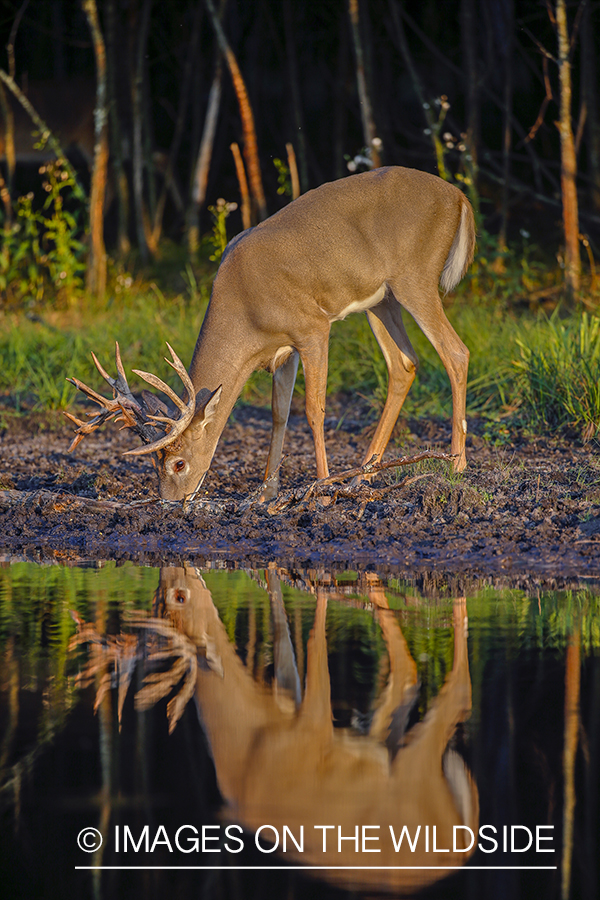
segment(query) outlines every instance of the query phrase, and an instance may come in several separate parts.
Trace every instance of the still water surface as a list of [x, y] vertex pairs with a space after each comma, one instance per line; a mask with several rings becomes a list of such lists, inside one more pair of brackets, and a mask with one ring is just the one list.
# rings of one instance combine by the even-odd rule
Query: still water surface
[[441, 579], [432, 582], [425, 598], [409, 583], [364, 572], [290, 571], [275, 567], [256, 571], [138, 566], [44, 567], [22, 562], [0, 567], [0, 895], [8, 897], [148, 898], [370, 897], [378, 894], [449, 898], [598, 898], [600, 847], [600, 594], [592, 588], [527, 593], [480, 585], [461, 598]]

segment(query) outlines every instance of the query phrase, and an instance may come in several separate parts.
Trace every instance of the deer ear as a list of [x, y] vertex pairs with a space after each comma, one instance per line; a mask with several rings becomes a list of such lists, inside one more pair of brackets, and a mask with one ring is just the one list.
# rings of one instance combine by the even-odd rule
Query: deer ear
[[216, 410], [220, 401], [222, 393], [222, 385], [218, 385], [220, 386], [210, 395], [205, 403], [203, 408], [197, 409], [197, 415], [202, 411], [203, 414], [201, 422], [201, 431], [203, 431], [216, 414]]

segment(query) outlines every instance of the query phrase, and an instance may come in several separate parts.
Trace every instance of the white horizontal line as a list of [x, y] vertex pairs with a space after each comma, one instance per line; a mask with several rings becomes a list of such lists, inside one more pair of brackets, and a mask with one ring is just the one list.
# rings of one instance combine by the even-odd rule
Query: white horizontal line
[[557, 870], [559, 866], [397, 866], [297, 866], [283, 865], [281, 866], [76, 866], [75, 870], [191, 870], [214, 871], [283, 871], [290, 870], [301, 871], [305, 870], [344, 871], [352, 870], [385, 871], [415, 870], [462, 870], [466, 871], [479, 870], [487, 871], [496, 870], [522, 870]]

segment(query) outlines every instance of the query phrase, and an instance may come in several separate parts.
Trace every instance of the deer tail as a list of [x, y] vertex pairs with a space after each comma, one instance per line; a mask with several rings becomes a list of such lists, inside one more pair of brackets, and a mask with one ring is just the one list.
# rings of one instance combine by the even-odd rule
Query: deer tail
[[474, 217], [472, 208], [467, 199], [461, 196], [461, 215], [459, 224], [451, 247], [440, 277], [440, 283], [445, 292], [451, 291], [458, 284], [465, 274], [474, 257], [476, 234]]

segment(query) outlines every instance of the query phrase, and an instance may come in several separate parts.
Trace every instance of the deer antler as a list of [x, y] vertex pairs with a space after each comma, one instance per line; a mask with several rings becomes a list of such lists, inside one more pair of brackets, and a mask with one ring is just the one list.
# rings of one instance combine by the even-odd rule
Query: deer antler
[[[132, 370], [146, 381], [165, 393], [175, 403], [181, 414], [180, 418], [173, 419], [165, 415], [151, 415], [148, 403], [140, 404], [133, 395], [128, 385], [122, 362], [118, 343], [116, 343], [115, 354], [117, 378], [113, 379], [105, 370], [93, 352], [92, 357], [98, 371], [113, 389], [113, 400], [106, 398], [75, 378], [67, 378], [71, 383], [104, 409], [86, 423], [66, 411], [64, 415], [77, 425], [76, 435], [69, 448], [70, 453], [85, 436], [116, 416], [116, 421], [123, 421], [123, 428], [130, 427], [139, 435], [147, 446], [126, 452], [130, 456], [150, 453], [169, 445], [186, 429], [194, 414], [196, 393], [192, 383], [180, 359], [167, 342], [173, 361], [166, 360], [179, 375], [186, 389], [188, 397], [187, 403], [183, 402], [170, 387], [155, 375], [137, 370]], [[167, 432], [161, 438], [159, 428]], [[158, 424], [153, 426], [149, 420]]]

